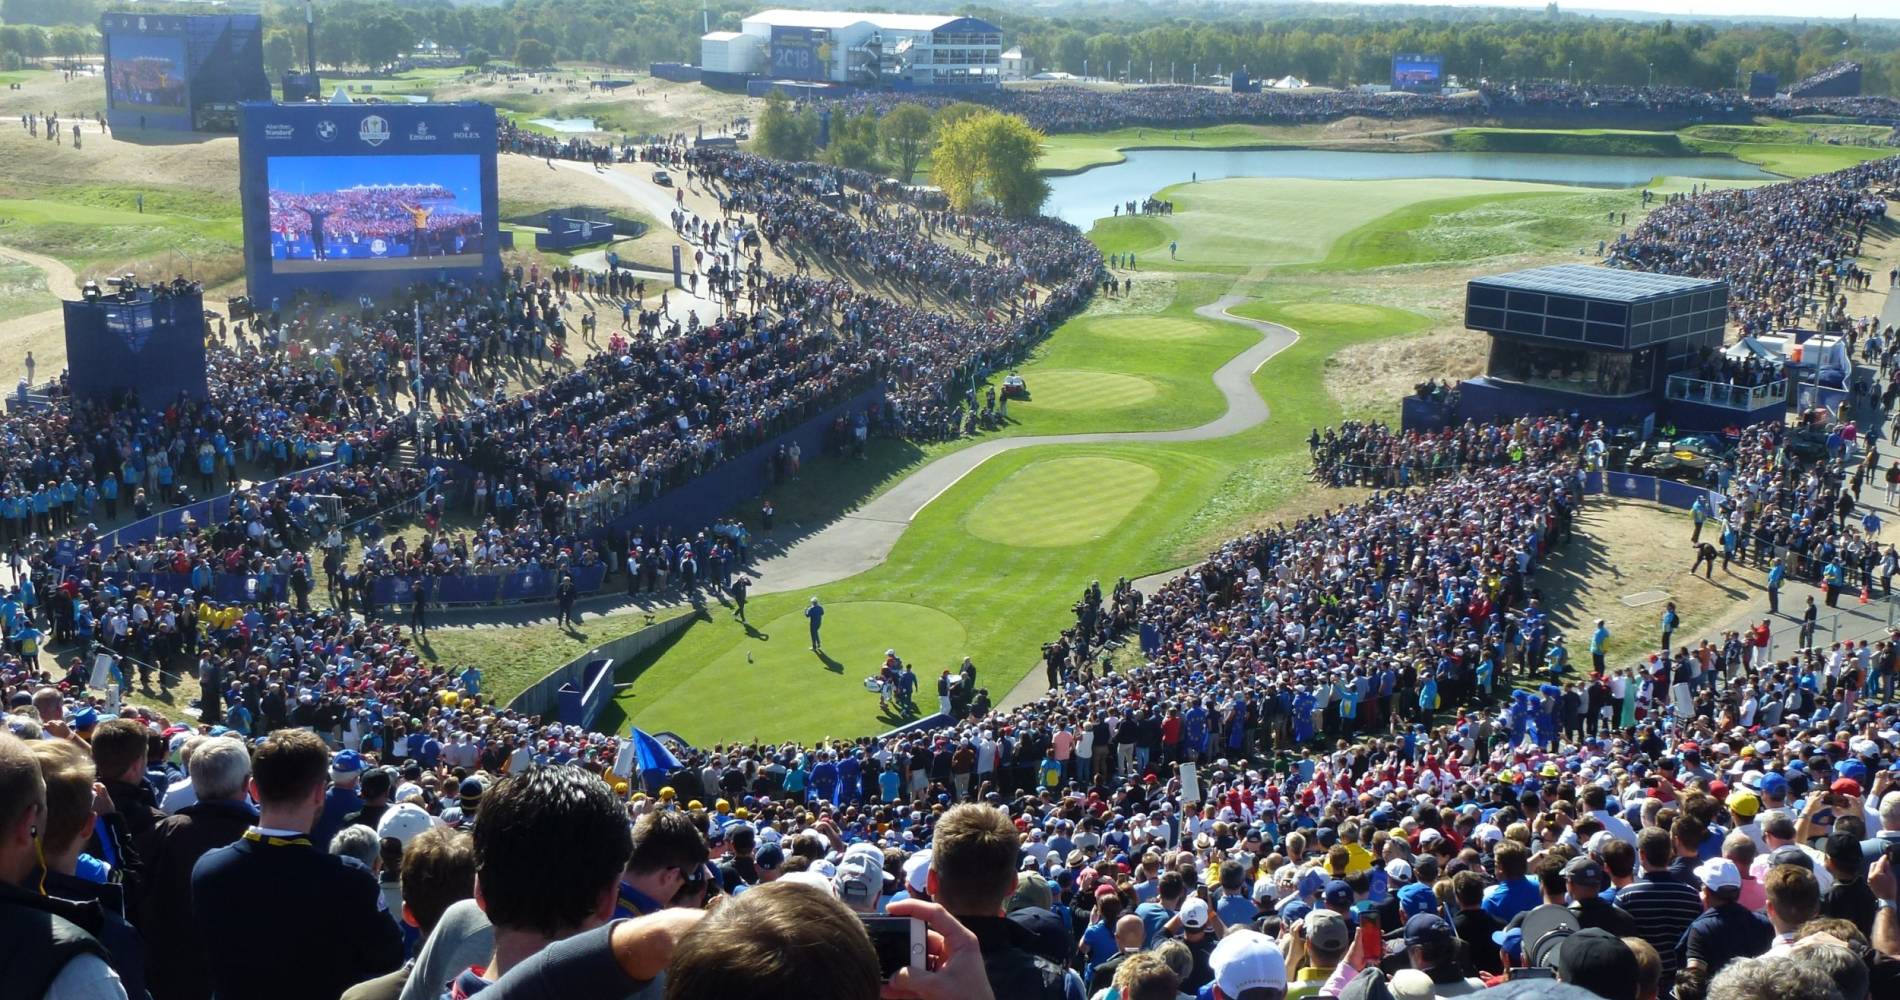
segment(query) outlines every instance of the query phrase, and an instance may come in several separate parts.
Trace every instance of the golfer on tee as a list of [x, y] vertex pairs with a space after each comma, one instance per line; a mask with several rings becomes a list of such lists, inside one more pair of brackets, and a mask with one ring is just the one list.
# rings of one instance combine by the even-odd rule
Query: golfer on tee
[[809, 621], [811, 649], [817, 651], [821, 650], [820, 632], [824, 610], [817, 597], [813, 596], [805, 613]]

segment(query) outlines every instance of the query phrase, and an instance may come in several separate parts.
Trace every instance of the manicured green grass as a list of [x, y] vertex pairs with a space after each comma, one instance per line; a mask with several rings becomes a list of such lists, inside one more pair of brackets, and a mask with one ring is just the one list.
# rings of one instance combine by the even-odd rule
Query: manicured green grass
[[1143, 148], [1226, 148], [1295, 145], [1319, 132], [1320, 126], [1267, 126], [1230, 124], [1196, 129], [1129, 128], [1105, 132], [1050, 135], [1044, 143], [1040, 169], [1047, 173], [1074, 173], [1091, 167], [1122, 162], [1124, 150]]
[[[1106, 420], [1117, 430], [1159, 430], [1192, 427], [1216, 418], [1224, 411], [1224, 401], [1210, 389], [1209, 373], [1258, 339], [1250, 330], [1194, 316], [1193, 307], [1212, 298], [1214, 285], [1210, 283], [1179, 288], [1154, 314], [1130, 315], [1107, 312], [1117, 306], [1116, 300], [1100, 299], [1093, 310], [1068, 322], [1014, 371], [1024, 378], [1032, 398], [1009, 402], [1007, 436], [1088, 432], [1104, 429]], [[988, 383], [998, 388], [1007, 370], [997, 372]]]
[[[715, 609], [712, 620], [695, 623], [664, 659], [620, 676], [635, 681], [602, 716], [602, 728], [620, 729], [628, 720], [649, 732], [672, 731], [697, 744], [734, 739], [773, 741], [829, 735], [850, 736], [902, 724], [899, 715], [878, 712], [878, 696], [865, 688], [863, 680], [876, 674], [889, 648], [918, 670], [918, 706], [927, 713], [935, 710], [935, 682], [940, 671], [957, 663], [942, 657], [964, 649], [969, 638], [964, 625], [938, 609], [900, 601], [826, 599], [821, 632], [822, 650], [812, 650], [804, 604], [776, 602], [769, 613], [760, 604], [747, 606], [752, 626], [740, 625], [729, 612]], [[836, 720], [838, 729], [810, 728], [815, 720]]]
[[0, 256], [0, 321], [51, 309], [59, 305], [59, 299], [48, 291], [43, 277], [39, 270], [31, 265]]
[[[496, 692], [503, 701], [516, 695], [554, 668], [579, 657], [612, 638], [632, 633], [645, 625], [646, 614], [636, 609], [603, 616], [586, 615], [578, 628], [559, 628], [551, 624], [466, 628], [435, 628], [419, 648], [425, 660], [457, 667], [477, 664], [483, 671], [485, 691]], [[656, 622], [666, 620], [691, 611], [681, 606], [656, 613]]]
[[40, 198], [0, 198], [0, 243], [25, 248], [54, 257], [81, 271], [141, 260], [172, 263], [176, 270], [194, 269], [200, 278], [212, 284], [233, 277], [242, 269], [238, 256], [242, 241], [240, 219], [234, 214], [225, 214], [219, 199], [205, 199], [203, 212], [193, 210], [189, 196], [173, 191], [147, 199], [146, 212], [139, 214], [131, 203], [133, 192], [125, 192], [123, 207], [94, 189], [78, 189]]
[[1483, 194], [1415, 202], [1358, 227], [1336, 241], [1318, 268], [1331, 271], [1353, 271], [1379, 267], [1475, 260], [1534, 251], [1575, 250], [1593, 255], [1597, 241], [1612, 240], [1625, 226], [1609, 220], [1610, 213], [1633, 214], [1630, 226], [1641, 219], [1641, 200], [1638, 191], [1569, 191], [1554, 193]]
[[1688, 144], [1705, 152], [1725, 154], [1755, 164], [1768, 171], [1788, 177], [1805, 177], [1847, 168], [1866, 161], [1896, 155], [1892, 148], [1799, 143], [1740, 143], [1698, 139], [1690, 139]]
[[[1580, 189], [1559, 185], [1464, 179], [1425, 179], [1349, 181], [1291, 178], [1237, 178], [1168, 187], [1158, 197], [1175, 202], [1175, 214], [1098, 222], [1090, 232], [1107, 253], [1135, 251], [1139, 268], [1240, 273], [1259, 265], [1312, 263], [1324, 260], [1340, 238], [1391, 213], [1455, 194], [1474, 206], [1508, 193], [1576, 194]], [[1167, 241], [1178, 241], [1178, 260], [1168, 259]]]
[[1055, 548], [1071, 546], [1100, 539], [1121, 524], [1159, 485], [1159, 474], [1149, 466], [1114, 458], [1094, 457], [1090, 458], [1050, 458], [1024, 466], [969, 510], [962, 526], [974, 536], [999, 545]]

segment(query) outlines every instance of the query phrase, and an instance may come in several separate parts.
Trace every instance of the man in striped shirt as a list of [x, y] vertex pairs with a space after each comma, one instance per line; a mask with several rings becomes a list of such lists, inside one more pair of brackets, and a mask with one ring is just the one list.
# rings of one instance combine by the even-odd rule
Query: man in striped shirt
[[1655, 948], [1662, 961], [1661, 987], [1666, 996], [1683, 961], [1677, 947], [1685, 931], [1703, 911], [1700, 892], [1670, 872], [1669, 867], [1674, 852], [1670, 834], [1661, 828], [1649, 827], [1639, 831], [1636, 850], [1644, 873], [1635, 882], [1617, 891], [1616, 903], [1634, 918], [1638, 935]]

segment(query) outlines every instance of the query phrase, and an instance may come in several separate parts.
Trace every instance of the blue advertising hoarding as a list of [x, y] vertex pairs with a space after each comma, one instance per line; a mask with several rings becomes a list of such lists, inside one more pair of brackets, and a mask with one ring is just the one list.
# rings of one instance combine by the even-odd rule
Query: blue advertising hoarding
[[1391, 77], [1392, 90], [1423, 93], [1435, 93], [1443, 88], [1443, 58], [1435, 54], [1402, 53], [1394, 56]]
[[240, 133], [240, 184], [244, 218], [246, 271], [250, 294], [261, 308], [286, 301], [300, 289], [340, 294], [372, 294], [424, 280], [480, 280], [497, 278], [500, 268], [496, 204], [496, 119], [493, 107], [485, 104], [250, 104], [243, 105]]
[[828, 29], [778, 26], [774, 25], [771, 32], [770, 73], [774, 78], [813, 81], [828, 80], [832, 47]]

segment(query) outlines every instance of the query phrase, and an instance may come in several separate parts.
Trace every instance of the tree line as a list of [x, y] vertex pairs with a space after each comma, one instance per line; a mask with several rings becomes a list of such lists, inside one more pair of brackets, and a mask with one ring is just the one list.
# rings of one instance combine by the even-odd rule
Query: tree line
[[1019, 116], [998, 112], [975, 103], [957, 102], [933, 112], [919, 103], [901, 102], [880, 117], [870, 112], [826, 114], [810, 106], [798, 108], [776, 91], [768, 96], [756, 124], [753, 149], [765, 156], [788, 161], [816, 161], [876, 174], [887, 174], [908, 185], [927, 156], [931, 159], [931, 180], [960, 212], [992, 207], [1012, 215], [1034, 214], [1046, 198], [1049, 186], [1037, 169], [1044, 136]]
[[1900, 28], [1847, 23], [1794, 26], [1698, 21], [1640, 20], [1484, 11], [1457, 18], [1435, 11], [1429, 17], [1275, 17], [1243, 8], [1219, 7], [1205, 17], [1158, 19], [1141, 15], [1042, 17], [999, 11], [990, 16], [1043, 69], [1117, 79], [1188, 82], [1196, 69], [1203, 78], [1245, 65], [1256, 78], [1294, 75], [1313, 83], [1333, 86], [1386, 81], [1396, 52], [1442, 55], [1446, 72], [1468, 83], [1480, 79], [1564, 79], [1620, 85], [1674, 85], [1709, 90], [1745, 86], [1749, 72], [1776, 73], [1783, 87], [1845, 58], [1861, 62], [1865, 92], [1892, 94], [1900, 87]]
[[[1784, 86], [1844, 58], [1860, 61], [1867, 93], [1900, 93], [1900, 29], [1889, 24], [1647, 20], [1568, 15], [1553, 5], [1541, 13], [1492, 9], [1375, 7], [1341, 10], [1315, 5], [1125, 2], [1042, 9], [971, 7], [962, 11], [994, 22], [1043, 69], [1135, 81], [1206, 80], [1244, 65], [1256, 77], [1294, 76], [1332, 86], [1387, 81], [1393, 53], [1414, 52], [1443, 55], [1446, 71], [1463, 79], [1568, 79], [1626, 85], [1663, 84], [1712, 89], [1742, 85], [1752, 70], [1777, 74]], [[760, 4], [746, 0], [507, 0], [491, 5], [450, 3], [446, 0], [324, 0], [318, 4], [318, 61], [325, 67], [376, 68], [397, 64], [422, 47], [511, 61], [522, 55], [637, 69], [652, 61], [697, 62], [702, 30], [733, 30]], [[0, 17], [12, 31], [0, 35], [0, 51], [18, 60], [67, 54], [86, 30], [95, 50], [100, 0], [0, 0]], [[274, 74], [304, 61], [303, 4], [294, 0], [265, 0], [267, 64]], [[955, 6], [929, 0], [902, 0], [896, 7], [940, 10]], [[78, 29], [34, 32], [31, 25], [79, 25]]]

